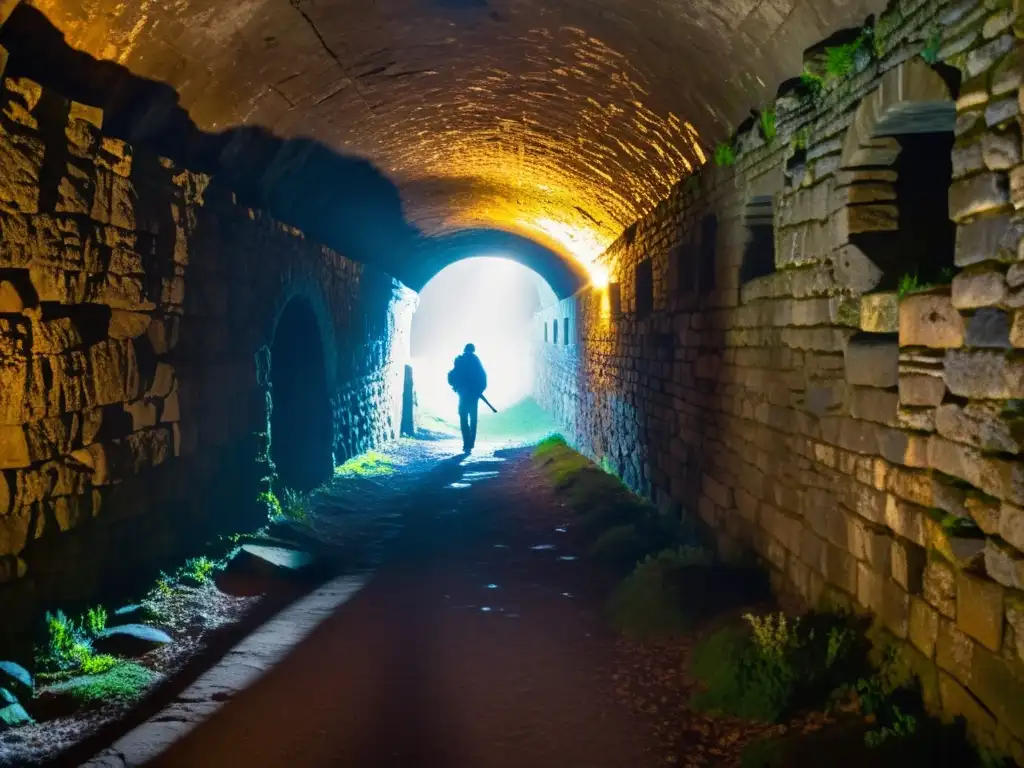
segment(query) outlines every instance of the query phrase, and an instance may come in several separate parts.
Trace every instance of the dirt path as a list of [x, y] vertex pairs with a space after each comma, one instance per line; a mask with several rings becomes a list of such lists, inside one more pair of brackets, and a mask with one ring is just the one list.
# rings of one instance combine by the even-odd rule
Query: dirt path
[[321, 626], [293, 654], [156, 762], [160, 766], [443, 766], [475, 768], [564, 768], [590, 766], [634, 768], [663, 764], [644, 724], [615, 698], [611, 668], [616, 644], [603, 625], [600, 608], [608, 585], [574, 550], [569, 513], [554, 502], [530, 465], [526, 450], [483, 450], [468, 460], [453, 459], [454, 444], [406, 444], [406, 470], [417, 478], [395, 495], [403, 527], [385, 563], [370, 585]]

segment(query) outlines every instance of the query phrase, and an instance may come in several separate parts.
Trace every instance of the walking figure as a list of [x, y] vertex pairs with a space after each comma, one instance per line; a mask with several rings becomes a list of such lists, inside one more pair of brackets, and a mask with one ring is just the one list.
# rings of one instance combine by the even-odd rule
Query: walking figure
[[470, 453], [474, 448], [477, 430], [478, 410], [479, 402], [487, 386], [487, 376], [481, 362], [475, 353], [475, 346], [470, 343], [465, 346], [463, 354], [455, 359], [453, 368], [448, 375], [448, 382], [459, 396], [458, 406], [464, 453]]

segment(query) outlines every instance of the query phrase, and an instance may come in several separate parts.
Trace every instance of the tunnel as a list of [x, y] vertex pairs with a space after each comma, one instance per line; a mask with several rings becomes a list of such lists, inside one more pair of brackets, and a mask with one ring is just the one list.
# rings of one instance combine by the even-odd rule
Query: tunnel
[[[1024, 195], [1022, 13], [1016, 0], [242, 0], [0, 0], [0, 764], [205, 765], [227, 753], [250, 765], [698, 765], [713, 755], [725, 765], [904, 764], [986, 764], [982, 752], [1024, 764], [1024, 356]], [[137, 728], [168, 735], [155, 753], [141, 750]]]

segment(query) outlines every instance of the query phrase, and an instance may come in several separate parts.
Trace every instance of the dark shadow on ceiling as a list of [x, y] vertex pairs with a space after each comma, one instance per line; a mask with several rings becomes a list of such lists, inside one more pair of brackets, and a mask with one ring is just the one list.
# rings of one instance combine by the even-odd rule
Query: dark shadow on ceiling
[[419, 245], [420, 249], [409, 271], [409, 286], [418, 292], [432, 278], [446, 266], [466, 258], [490, 256], [507, 257], [532, 269], [546, 280], [556, 295], [561, 299], [572, 295], [588, 282], [588, 276], [584, 268], [574, 260], [566, 259], [550, 249], [526, 237], [498, 229], [466, 229], [423, 239]]
[[[378, 266], [417, 290], [446, 264], [478, 253], [467, 253], [473, 248], [502, 249], [546, 278], [559, 296], [569, 295], [583, 284], [573, 266], [559, 255], [530, 240], [502, 232], [459, 232], [450, 236], [428, 237], [405, 217], [399, 190], [376, 166], [362, 158], [344, 155], [311, 138], [282, 138], [259, 126], [240, 126], [216, 133], [201, 130], [180, 103], [178, 93], [168, 84], [140, 77], [119, 64], [94, 58], [69, 46], [62, 32], [41, 12], [22, 2], [0, 28], [0, 43], [10, 54], [5, 75], [28, 78], [72, 100], [104, 109], [103, 133], [173, 160], [179, 167], [213, 175], [213, 184], [234, 192], [240, 204], [262, 209], [351, 259]], [[431, 0], [466, 8], [486, 4], [479, 0]], [[437, 190], [450, 201], [452, 190]]]

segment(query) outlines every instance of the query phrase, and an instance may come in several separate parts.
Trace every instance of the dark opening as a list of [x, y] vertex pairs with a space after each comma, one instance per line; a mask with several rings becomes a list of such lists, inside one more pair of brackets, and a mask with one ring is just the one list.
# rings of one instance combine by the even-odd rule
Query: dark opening
[[760, 196], [752, 199], [747, 203], [745, 214], [747, 236], [740, 273], [740, 282], [744, 283], [771, 274], [775, 271], [775, 257], [773, 215], [773, 201], [771, 196]]
[[882, 269], [883, 277], [877, 288], [881, 290], [922, 287], [949, 283], [953, 278], [956, 229], [948, 214], [948, 194], [952, 179], [952, 151], [955, 137], [952, 131], [901, 135], [896, 137], [902, 149], [892, 169], [896, 172], [894, 203], [898, 211], [898, 230], [856, 234], [850, 239]]
[[553, 335], [553, 344], [557, 346], [559, 339], [559, 335], [558, 320], [556, 319], [552, 321]]
[[700, 247], [698, 263], [698, 288], [701, 295], [706, 295], [715, 289], [716, 283], [716, 254], [718, 223], [716, 215], [709, 215], [702, 218], [700, 232]]
[[548, 325], [546, 321], [544, 323], [544, 342], [547, 343], [549, 342], [549, 334]]
[[609, 283], [609, 298], [610, 312], [612, 316], [619, 316], [622, 312], [621, 289], [621, 283]]
[[695, 290], [697, 281], [697, 266], [693, 248], [685, 246], [678, 246], [671, 252], [676, 271], [676, 285], [679, 293], [684, 294]]
[[329, 478], [333, 471], [333, 418], [328, 395], [322, 343], [315, 312], [305, 299], [295, 298], [287, 304], [276, 326], [271, 352], [271, 454], [282, 486], [301, 491], [311, 490]]
[[636, 312], [639, 318], [645, 318], [653, 312], [654, 299], [653, 288], [653, 267], [651, 259], [647, 259], [638, 264], [635, 269], [636, 287]]
[[563, 325], [563, 345], [569, 345], [569, 318], [564, 318]]

